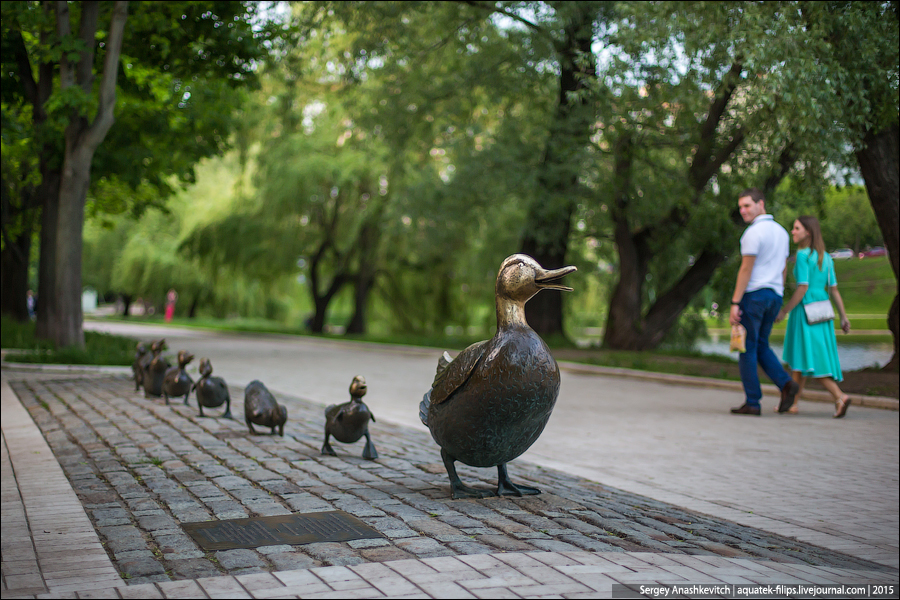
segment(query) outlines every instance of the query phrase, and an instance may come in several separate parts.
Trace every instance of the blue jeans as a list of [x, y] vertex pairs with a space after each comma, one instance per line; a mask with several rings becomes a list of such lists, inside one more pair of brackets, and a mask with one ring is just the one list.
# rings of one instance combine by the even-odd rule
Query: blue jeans
[[772, 289], [764, 288], [753, 292], [745, 293], [740, 303], [741, 315], [741, 323], [746, 329], [746, 352], [739, 355], [740, 374], [746, 397], [746, 403], [751, 406], [759, 406], [762, 395], [758, 373], [757, 364], [761, 365], [767, 376], [781, 389], [791, 380], [778, 358], [769, 346], [769, 336], [784, 299]]

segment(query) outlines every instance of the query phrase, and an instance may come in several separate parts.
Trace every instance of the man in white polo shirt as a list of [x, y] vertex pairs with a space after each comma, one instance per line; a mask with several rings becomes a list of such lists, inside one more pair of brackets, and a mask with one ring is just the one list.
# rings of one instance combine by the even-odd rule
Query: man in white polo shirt
[[769, 346], [769, 334], [783, 302], [786, 263], [789, 253], [789, 237], [787, 231], [766, 213], [764, 196], [758, 188], [750, 188], [739, 195], [738, 206], [744, 222], [750, 224], [740, 240], [742, 260], [731, 302], [730, 321], [732, 325], [741, 324], [746, 328], [746, 350], [739, 358], [740, 371], [746, 399], [742, 406], [730, 410], [735, 414], [760, 416], [760, 401], [762, 394], [758, 375], [757, 362], [782, 392], [778, 412], [783, 413], [790, 408], [799, 389]]

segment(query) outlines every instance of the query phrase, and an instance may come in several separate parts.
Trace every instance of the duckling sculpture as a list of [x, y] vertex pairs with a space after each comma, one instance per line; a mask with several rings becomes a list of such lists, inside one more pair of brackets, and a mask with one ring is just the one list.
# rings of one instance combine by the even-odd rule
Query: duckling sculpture
[[548, 421], [558, 395], [560, 384], [559, 368], [545, 343], [528, 325], [525, 318], [525, 302], [542, 290], [572, 291], [556, 281], [577, 269], [572, 266], [547, 271], [528, 255], [517, 254], [504, 259], [498, 274], [495, 288], [497, 320], [497, 332], [491, 339], [473, 344], [452, 360], [446, 352], [440, 360], [432, 387], [420, 403], [420, 417], [441, 449], [441, 455], [450, 480], [452, 498], [479, 498], [496, 495], [493, 491], [473, 488], [462, 483], [455, 469], [456, 460], [474, 467], [498, 467], [497, 496], [517, 496], [542, 493], [536, 488], [512, 483], [508, 477], [506, 464], [525, 452], [538, 438]]
[[272, 428], [270, 432], [274, 435], [277, 426], [279, 430], [279, 435], [283, 436], [284, 428], [287, 418], [287, 411], [285, 407], [277, 403], [274, 397], [262, 382], [254, 379], [245, 389], [245, 419], [251, 433], [255, 434], [254, 424]]
[[148, 353], [148, 350], [146, 346], [143, 342], [138, 342], [136, 346], [135, 358], [132, 365], [133, 377], [135, 384], [135, 393], [139, 390], [142, 383], [143, 375], [142, 361]]
[[204, 416], [203, 411], [203, 407], [212, 408], [216, 408], [226, 403], [226, 410], [222, 417], [229, 419], [233, 419], [230, 409], [230, 395], [225, 381], [220, 377], [211, 377], [213, 369], [211, 363], [208, 358], [202, 358], [199, 367], [199, 371], [201, 376], [194, 385], [195, 393], [198, 405], [200, 418]]
[[159, 340], [150, 342], [149, 349], [137, 360], [140, 383], [136, 380], [136, 385], [135, 392], [139, 389], [138, 385], [143, 386], [148, 378], [149, 366], [154, 356], [154, 346], [159, 346], [160, 352], [166, 347], [164, 338]]
[[373, 460], [378, 458], [377, 450], [371, 440], [368, 428], [368, 421], [376, 422], [374, 416], [362, 399], [368, 390], [363, 376], [357, 376], [352, 380], [349, 390], [351, 397], [351, 401], [338, 405], [329, 405], [325, 411], [325, 437], [321, 453], [336, 456], [335, 452], [329, 443], [329, 438], [332, 434], [338, 441], [345, 443], [354, 443], [365, 435], [366, 441], [362, 455], [364, 459]]
[[187, 405], [190, 392], [193, 387], [193, 380], [187, 373], [185, 369], [186, 365], [190, 363], [194, 357], [194, 355], [184, 350], [180, 350], [177, 356], [178, 366], [171, 367], [166, 370], [163, 383], [163, 395], [168, 406], [170, 397], [179, 397], [184, 395], [184, 404]]
[[168, 361], [160, 354], [166, 346], [164, 338], [155, 342], [151, 346], [152, 357], [148, 365], [144, 368], [143, 377], [143, 385], [145, 393], [145, 397], [160, 397], [163, 393], [163, 385], [166, 373], [170, 366]]

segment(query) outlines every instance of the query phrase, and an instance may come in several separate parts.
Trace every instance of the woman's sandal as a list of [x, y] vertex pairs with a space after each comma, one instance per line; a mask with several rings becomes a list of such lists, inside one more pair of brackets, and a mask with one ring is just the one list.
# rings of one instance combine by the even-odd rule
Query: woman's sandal
[[849, 396], [845, 395], [836, 401], [835, 406], [835, 412], [832, 418], [840, 418], [844, 417], [850, 404], [851, 404], [851, 400]]

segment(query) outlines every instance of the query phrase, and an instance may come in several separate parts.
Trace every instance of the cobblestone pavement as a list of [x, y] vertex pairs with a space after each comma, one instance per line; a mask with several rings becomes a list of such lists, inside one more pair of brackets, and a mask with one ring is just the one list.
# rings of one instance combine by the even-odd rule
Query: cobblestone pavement
[[[340, 597], [371, 597], [413, 595], [462, 597], [463, 587], [429, 592], [421, 586], [368, 595], [354, 582], [364, 572], [402, 565], [433, 565], [427, 579], [436, 585], [459, 579], [460, 570], [475, 569], [478, 581], [491, 569], [518, 569], [519, 575], [551, 567], [554, 561], [575, 570], [602, 560], [605, 565], [663, 565], [690, 570], [686, 558], [722, 568], [757, 560], [802, 571], [812, 566], [838, 573], [853, 571], [886, 581], [897, 580], [896, 569], [598, 484], [565, 473], [520, 462], [510, 464], [511, 478], [543, 489], [541, 496], [453, 501], [437, 448], [427, 433], [380, 421], [370, 427], [380, 457], [376, 462], [361, 459], [362, 444], [334, 444], [338, 457], [320, 455], [324, 419], [321, 406], [299, 398], [277, 397], [288, 406], [289, 418], [284, 437], [250, 434], [243, 420], [243, 389], [231, 388], [233, 420], [218, 418], [222, 410], [207, 410], [208, 417], [199, 419], [194, 399], [189, 407], [176, 400], [169, 407], [160, 399], [147, 399], [133, 391], [133, 383], [122, 376], [85, 377], [70, 375], [19, 378], [12, 374], [10, 384], [48, 442], [85, 509], [116, 570], [138, 597], [159, 597], [159, 590], [181, 598], [202, 588], [211, 597], [237, 597], [264, 588], [288, 595], [307, 578], [304, 594], [333, 593]], [[205, 552], [181, 529], [182, 523], [331, 510], [347, 511], [381, 533], [384, 539]], [[460, 467], [462, 480], [489, 488], [495, 486], [496, 470]], [[218, 592], [196, 582], [226, 581]], [[751, 581], [743, 567], [737, 582]], [[591, 589], [570, 589], [567, 593], [589, 593]], [[293, 574], [273, 579], [270, 572]]]
[[[896, 400], [880, 399], [891, 411], [860, 407], [856, 397], [846, 418], [834, 421], [830, 403], [801, 401], [799, 415], [778, 415], [772, 412], [780, 394], [773, 384], [764, 384], [764, 416], [756, 418], [735, 417], [728, 410], [744, 401], [740, 383], [620, 370], [561, 362], [561, 393], [545, 431], [520, 460], [555, 469], [636, 494], [896, 568], [900, 567], [900, 470], [900, 426]], [[368, 383], [367, 403], [379, 418], [427, 433], [418, 418], [418, 403], [432, 381], [440, 350], [298, 336], [229, 333], [147, 324], [95, 321], [84, 323], [87, 328], [148, 340], [166, 337], [173, 353], [180, 348], [211, 359], [217, 375], [238, 387], [260, 378], [274, 393], [301, 397], [322, 406], [346, 399], [351, 377], [363, 373]]]

